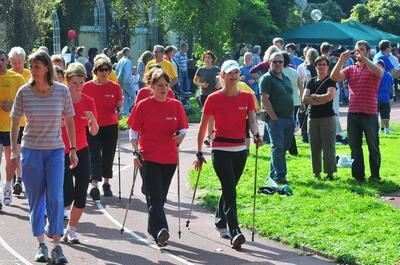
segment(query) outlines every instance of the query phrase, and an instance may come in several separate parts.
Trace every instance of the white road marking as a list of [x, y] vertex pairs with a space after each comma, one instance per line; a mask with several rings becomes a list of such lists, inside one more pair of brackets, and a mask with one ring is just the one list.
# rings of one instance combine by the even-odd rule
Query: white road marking
[[11, 246], [8, 245], [4, 239], [0, 236], [0, 245], [7, 250], [7, 251], [21, 262], [26, 265], [34, 265], [31, 263], [14, 250]]
[[[154, 249], [159, 250], [163, 253], [172, 258], [178, 261], [183, 264], [190, 265], [194, 265], [194, 264], [186, 260], [167, 251], [168, 250], [161, 249], [155, 244], [141, 237], [137, 234], [125, 227], [124, 228], [124, 232], [125, 232], [130, 235], [138, 241], [143, 243]], [[104, 215], [104, 216], [117, 226], [117, 227], [122, 228], [122, 224], [116, 220], [113, 216], [109, 214], [103, 206], [101, 202], [99, 200], [95, 202], [97, 207]], [[123, 171], [134, 166], [132, 164], [121, 168], [121, 171]], [[117, 170], [115, 174], [114, 172], [114, 176], [118, 174]]]

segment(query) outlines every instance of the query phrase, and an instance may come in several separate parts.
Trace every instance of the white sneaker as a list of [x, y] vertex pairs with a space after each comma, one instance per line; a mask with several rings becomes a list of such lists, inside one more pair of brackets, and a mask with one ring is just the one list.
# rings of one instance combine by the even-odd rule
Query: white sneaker
[[70, 211], [68, 210], [64, 210], [64, 220], [69, 220], [70, 216]]
[[12, 192], [13, 194], [12, 188], [7, 186], [3, 186], [4, 205], [5, 204], [7, 206], [11, 204], [12, 202]]
[[63, 240], [68, 243], [73, 244], [79, 244], [80, 242], [76, 234], [76, 233], [75, 229], [72, 228], [68, 228], [64, 234]]
[[231, 235], [228, 229], [226, 228], [216, 228], [219, 233], [220, 233], [220, 237], [226, 239], [230, 239], [231, 237]]

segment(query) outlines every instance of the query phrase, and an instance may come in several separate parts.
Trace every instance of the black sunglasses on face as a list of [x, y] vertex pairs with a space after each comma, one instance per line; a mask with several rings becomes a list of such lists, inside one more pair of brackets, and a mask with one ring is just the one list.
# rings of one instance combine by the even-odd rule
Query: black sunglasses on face
[[274, 64], [281, 64], [284, 62], [280, 60], [275, 60], [271, 62]]
[[110, 71], [110, 68], [98, 68], [97, 71], [102, 72], [106, 72]]

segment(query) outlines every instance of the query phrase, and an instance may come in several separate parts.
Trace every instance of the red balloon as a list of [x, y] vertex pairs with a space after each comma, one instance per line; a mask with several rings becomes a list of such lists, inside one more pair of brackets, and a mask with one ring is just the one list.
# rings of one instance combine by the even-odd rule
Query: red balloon
[[70, 29], [67, 34], [69, 40], [70, 39], [75, 39], [77, 35], [76, 31], [72, 29]]

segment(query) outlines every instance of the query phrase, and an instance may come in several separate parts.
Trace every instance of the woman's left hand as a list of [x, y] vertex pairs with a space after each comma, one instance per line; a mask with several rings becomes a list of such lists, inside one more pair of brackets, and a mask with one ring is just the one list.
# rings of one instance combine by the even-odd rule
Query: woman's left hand
[[70, 163], [70, 169], [72, 169], [76, 167], [78, 163], [78, 158], [75, 150], [71, 150], [69, 155]]

